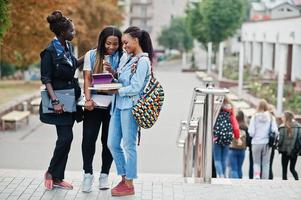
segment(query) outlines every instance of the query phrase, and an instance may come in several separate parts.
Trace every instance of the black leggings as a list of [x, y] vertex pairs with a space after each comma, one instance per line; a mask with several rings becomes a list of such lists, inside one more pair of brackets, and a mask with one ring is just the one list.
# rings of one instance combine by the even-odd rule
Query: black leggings
[[295, 179], [295, 180], [299, 180], [298, 177], [298, 175], [295, 169], [295, 167], [297, 160], [297, 155], [287, 155], [287, 153], [282, 153], [282, 159], [281, 157], [282, 167], [282, 178], [283, 180], [287, 180], [287, 169], [289, 161], [290, 163], [290, 170], [292, 174]]
[[87, 173], [93, 174], [93, 167], [92, 165], [95, 152], [95, 146], [98, 136], [101, 124], [102, 126], [101, 140], [102, 144], [102, 166], [101, 173], [109, 174], [109, 172], [113, 159], [111, 153], [108, 148], [107, 143], [108, 136], [108, 132], [110, 117], [109, 109], [100, 109], [96, 108], [92, 111], [84, 110], [83, 133], [82, 148], [83, 164], [83, 168], [86, 174]]
[[57, 133], [58, 138], [57, 139], [55, 149], [49, 166], [48, 171], [53, 177], [54, 178], [58, 178], [56, 179], [63, 180], [64, 178], [64, 174], [69, 153], [71, 144], [73, 139], [73, 132], [72, 130], [73, 124], [71, 125], [56, 125]]

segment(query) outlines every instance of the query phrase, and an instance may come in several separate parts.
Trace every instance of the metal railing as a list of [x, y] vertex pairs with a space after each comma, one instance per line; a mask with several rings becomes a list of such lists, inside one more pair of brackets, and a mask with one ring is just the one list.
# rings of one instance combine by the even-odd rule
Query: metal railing
[[201, 182], [210, 183], [212, 175], [212, 134], [213, 126], [215, 122], [221, 107], [224, 97], [229, 91], [226, 89], [218, 89], [213, 87], [213, 85], [208, 84], [207, 88], [194, 88], [192, 100], [188, 117], [187, 121], [183, 121], [181, 122], [179, 134], [177, 142], [178, 147], [183, 148], [183, 177], [194, 177], [197, 182]]

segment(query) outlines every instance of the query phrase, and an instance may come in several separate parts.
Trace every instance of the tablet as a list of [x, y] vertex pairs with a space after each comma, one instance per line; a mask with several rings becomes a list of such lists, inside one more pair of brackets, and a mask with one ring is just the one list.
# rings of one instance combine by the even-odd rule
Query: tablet
[[92, 83], [93, 85], [98, 84], [107, 84], [112, 82], [113, 78], [112, 74], [108, 73], [101, 73], [97, 74], [92, 74]]

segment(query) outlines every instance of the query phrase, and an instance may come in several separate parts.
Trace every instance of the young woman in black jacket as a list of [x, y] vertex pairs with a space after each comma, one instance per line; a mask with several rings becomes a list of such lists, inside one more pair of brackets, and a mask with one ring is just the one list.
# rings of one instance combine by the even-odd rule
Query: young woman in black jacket
[[56, 90], [74, 89], [75, 99], [79, 98], [80, 94], [80, 89], [77, 80], [73, 77], [78, 66], [82, 64], [82, 60], [78, 61], [75, 57], [73, 51], [73, 46], [68, 42], [73, 39], [75, 34], [74, 25], [70, 19], [62, 15], [61, 11], [54, 11], [51, 15], [47, 17], [47, 20], [50, 25], [50, 29], [56, 36], [51, 42], [46, 49], [42, 51], [40, 55], [41, 59], [41, 80], [43, 84], [45, 84], [54, 112], [52, 113], [43, 112], [42, 102], [40, 106], [40, 120], [44, 123], [56, 125], [57, 137], [56, 144], [51, 162], [45, 175], [45, 179], [44, 184], [47, 190], [52, 190], [54, 186], [66, 189], [71, 189], [74, 187], [69, 183], [63, 181], [68, 155], [73, 137], [73, 133], [72, 129], [75, 120], [80, 121], [81, 119], [81, 111], [78, 107], [75, 112], [64, 112], [64, 105], [58, 98], [55, 93]]

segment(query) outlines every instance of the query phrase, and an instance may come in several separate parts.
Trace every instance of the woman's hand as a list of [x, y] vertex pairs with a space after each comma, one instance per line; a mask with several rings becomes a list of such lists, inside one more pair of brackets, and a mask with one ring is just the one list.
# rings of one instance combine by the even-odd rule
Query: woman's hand
[[242, 142], [241, 138], [238, 138], [237, 140], [237, 144], [238, 146], [242, 146], [243, 142]]
[[53, 105], [54, 111], [56, 114], [62, 114], [64, 111], [63, 106], [65, 105], [61, 104], [55, 104], [57, 105]]
[[104, 71], [106, 71], [110, 73], [114, 76], [115, 72], [115, 71], [112, 67], [110, 63], [106, 61], [103, 61], [103, 65]]
[[87, 101], [86, 100], [84, 105], [85, 109], [86, 109], [90, 111], [92, 111], [94, 109], [95, 105], [94, 101], [91, 99]]

